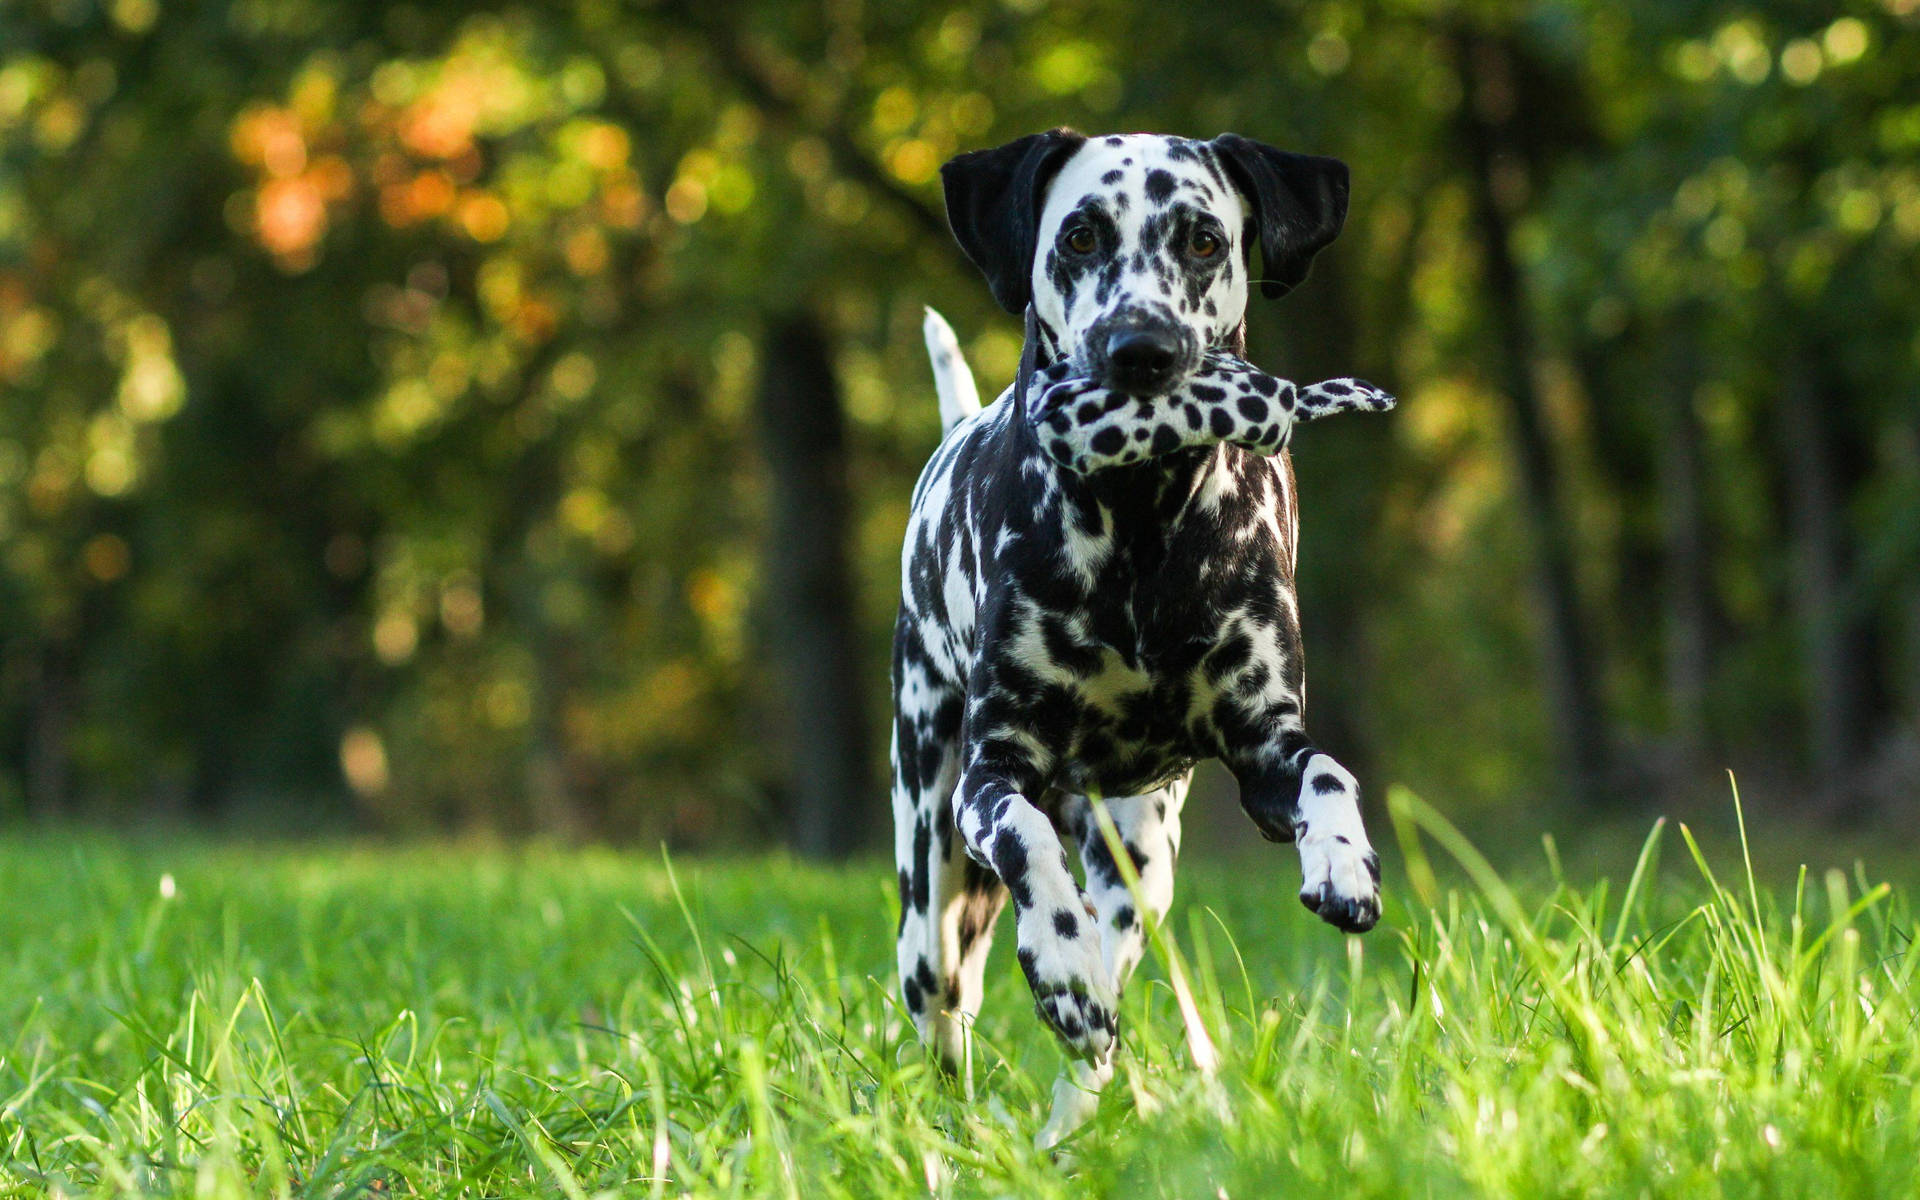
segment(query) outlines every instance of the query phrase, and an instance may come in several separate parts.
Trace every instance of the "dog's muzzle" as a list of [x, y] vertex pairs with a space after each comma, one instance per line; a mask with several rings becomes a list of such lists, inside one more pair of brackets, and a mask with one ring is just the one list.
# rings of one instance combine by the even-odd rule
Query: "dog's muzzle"
[[1134, 396], [1155, 396], [1167, 393], [1197, 366], [1199, 347], [1192, 331], [1170, 317], [1142, 309], [1130, 309], [1095, 322], [1086, 336], [1084, 353], [1091, 377], [1112, 391]]

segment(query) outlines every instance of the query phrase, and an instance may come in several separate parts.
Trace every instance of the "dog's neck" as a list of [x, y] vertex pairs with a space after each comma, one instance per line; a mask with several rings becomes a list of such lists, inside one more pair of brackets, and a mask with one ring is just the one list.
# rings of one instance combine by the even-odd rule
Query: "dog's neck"
[[1030, 304], [1025, 311], [1025, 335], [1015, 383], [1014, 396], [1016, 418], [1023, 427], [1026, 423], [1027, 399], [1033, 376], [1036, 371], [1053, 363], [1059, 355], [1052, 332], [1038, 319], [1035, 308]]

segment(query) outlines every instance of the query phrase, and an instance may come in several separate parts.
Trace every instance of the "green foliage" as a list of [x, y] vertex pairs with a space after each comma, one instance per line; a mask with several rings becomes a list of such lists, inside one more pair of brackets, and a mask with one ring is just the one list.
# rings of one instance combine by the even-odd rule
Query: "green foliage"
[[[924, 302], [947, 311], [988, 389], [1012, 376], [1018, 336], [944, 238], [935, 169], [948, 154], [1054, 124], [1246, 134], [1349, 159], [1356, 179], [1350, 227], [1305, 289], [1251, 315], [1254, 357], [1300, 377], [1362, 373], [1404, 397], [1397, 421], [1312, 431], [1297, 450], [1307, 517], [1303, 595], [1318, 721], [1356, 762], [1465, 804], [1555, 789], [1536, 668], [1531, 556], [1500, 397], [1500, 337], [1458, 124], [1464, 111], [1508, 122], [1517, 150], [1494, 174], [1511, 233], [1586, 603], [1619, 742], [1656, 763], [1676, 723], [1665, 662], [1677, 584], [1662, 545], [1664, 421], [1679, 406], [1701, 425], [1711, 741], [1729, 758], [1797, 769], [1808, 739], [1780, 732], [1808, 695], [1801, 630], [1784, 618], [1796, 581], [1775, 399], [1798, 362], [1830, 381], [1835, 533], [1845, 550], [1833, 618], [1864, 638], [1863, 739], [1908, 727], [1920, 689], [1919, 529], [1920, 265], [1920, 47], [1911, 0], [1843, 4], [1229, 4], [1207, 10], [1128, 3], [489, 5], [474, 9], [297, 0], [216, 5], [20, 0], [0, 10], [0, 810], [319, 813], [400, 829], [473, 826], [715, 841], [775, 800], [785, 774], [756, 616], [766, 489], [750, 403], [764, 321], [793, 305], [819, 312], [835, 342], [847, 410], [865, 670], [879, 693], [908, 489], [938, 430], [916, 330]], [[1466, 34], [1502, 49], [1507, 75], [1459, 59]]]
[[652, 867], [604, 852], [533, 848], [245, 849], [192, 843], [15, 839], [0, 845], [10, 898], [0, 909], [8, 956], [0, 977], [0, 1186], [11, 1194], [84, 1196], [957, 1195], [1597, 1195], [1906, 1194], [1920, 1158], [1920, 1057], [1909, 897], [1835, 871], [1776, 889], [1737, 864], [1718, 884], [1705, 855], [1661, 869], [1681, 848], [1657, 827], [1627, 880], [1507, 882], [1430, 810], [1402, 794], [1393, 803], [1413, 882], [1392, 881], [1386, 922], [1367, 939], [1335, 936], [1295, 904], [1283, 872], [1196, 868], [1165, 932], [1183, 948], [1197, 1014], [1222, 1057], [1215, 1076], [1196, 1071], [1166, 975], [1151, 961], [1127, 997], [1120, 1070], [1100, 1115], [1057, 1164], [1030, 1148], [1059, 1058], [1035, 1020], [1018, 969], [1001, 946], [975, 1036], [976, 1094], [967, 1100], [918, 1051], [893, 992], [889, 873], [871, 866], [836, 872], [763, 860]]

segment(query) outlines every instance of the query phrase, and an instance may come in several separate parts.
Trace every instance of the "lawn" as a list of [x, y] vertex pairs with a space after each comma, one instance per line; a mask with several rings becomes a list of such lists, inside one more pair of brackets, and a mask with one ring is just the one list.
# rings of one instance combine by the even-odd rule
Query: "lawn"
[[[1548, 856], [1503, 881], [1449, 828], [1404, 794], [1396, 800], [1400, 837], [1379, 829], [1391, 890], [1386, 920], [1365, 939], [1342, 938], [1299, 907], [1290, 850], [1225, 866], [1189, 863], [1164, 944], [1125, 998], [1121, 1068], [1099, 1118], [1055, 1158], [1031, 1149], [1060, 1057], [1040, 1031], [1002, 929], [975, 1046], [975, 1096], [963, 1098], [918, 1053], [893, 992], [890, 939], [897, 903], [888, 864], [825, 871], [773, 859], [667, 861], [657, 854], [488, 846], [287, 846], [18, 834], [0, 843], [0, 1195], [327, 1196], [1123, 1196], [1913, 1195], [1920, 1151], [1920, 1040], [1908, 897], [1862, 870], [1753, 878], [1736, 839], [1717, 839], [1697, 862], [1683, 831], [1668, 826], [1610, 879], [1564, 877]], [[1191, 1021], [1176, 1001], [1173, 962], [1192, 989]], [[1193, 1063], [1202, 1039], [1218, 1048], [1212, 1074]]]

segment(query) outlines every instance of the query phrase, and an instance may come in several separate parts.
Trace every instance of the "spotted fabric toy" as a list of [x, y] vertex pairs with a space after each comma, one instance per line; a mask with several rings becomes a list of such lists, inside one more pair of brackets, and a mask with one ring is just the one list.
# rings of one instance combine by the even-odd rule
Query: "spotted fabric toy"
[[1303, 386], [1268, 374], [1226, 350], [1215, 349], [1205, 354], [1200, 369], [1176, 390], [1166, 396], [1138, 397], [1108, 390], [1080, 373], [1071, 361], [1057, 362], [1032, 372], [1028, 415], [1048, 457], [1063, 468], [1086, 474], [1187, 448], [1229, 442], [1261, 455], [1275, 455], [1288, 444], [1293, 424], [1347, 411], [1385, 412], [1396, 404], [1392, 396], [1365, 381], [1345, 377]]

